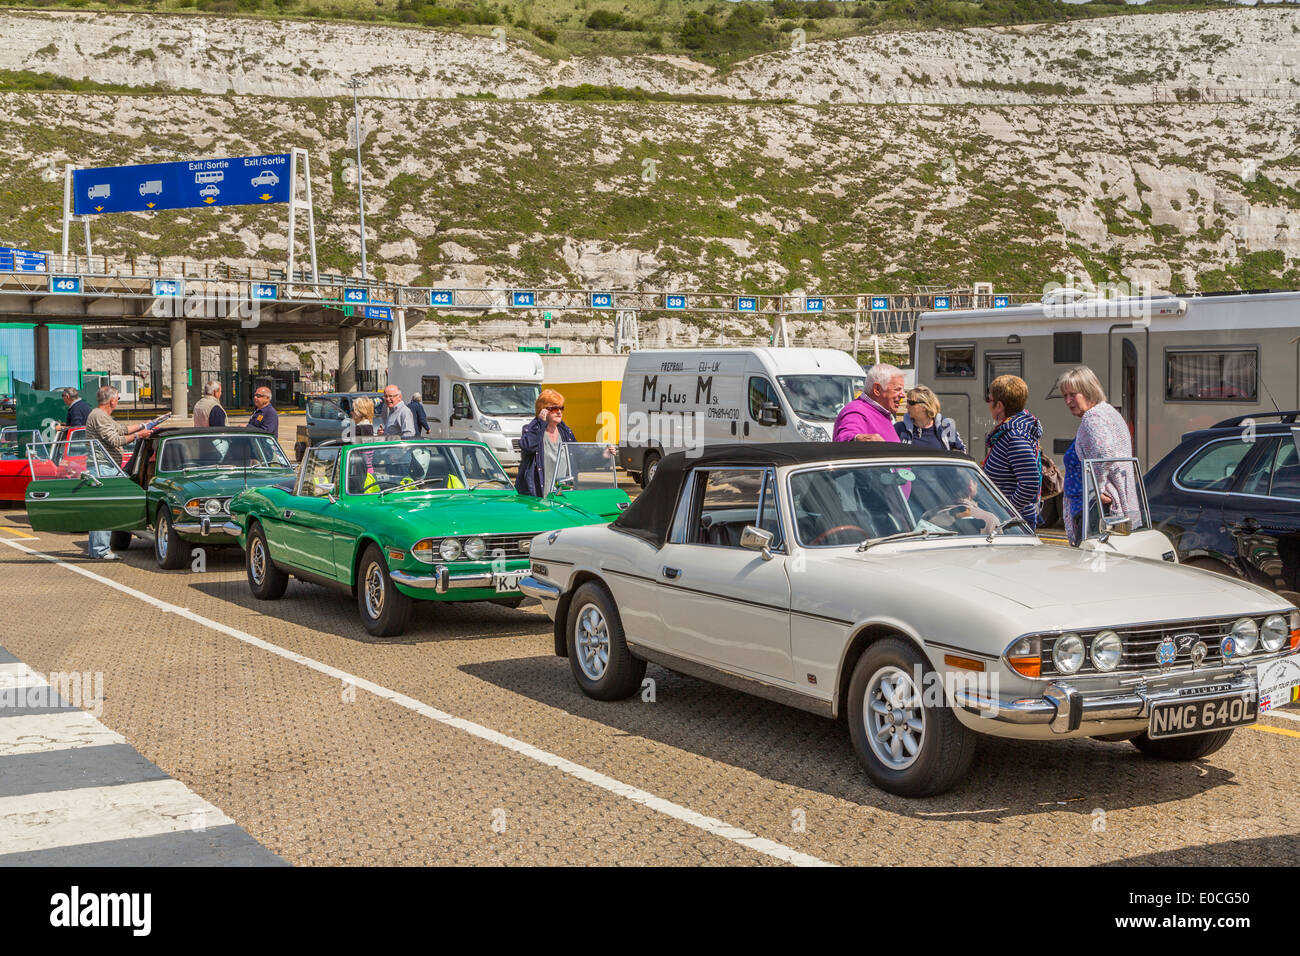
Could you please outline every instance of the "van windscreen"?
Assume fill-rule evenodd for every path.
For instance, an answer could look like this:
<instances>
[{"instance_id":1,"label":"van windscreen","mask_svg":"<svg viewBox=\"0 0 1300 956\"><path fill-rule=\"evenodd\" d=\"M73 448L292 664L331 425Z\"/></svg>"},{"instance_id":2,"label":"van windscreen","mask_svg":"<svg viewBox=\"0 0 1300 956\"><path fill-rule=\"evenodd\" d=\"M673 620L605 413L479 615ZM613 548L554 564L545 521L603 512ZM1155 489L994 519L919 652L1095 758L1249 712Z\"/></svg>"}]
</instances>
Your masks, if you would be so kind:
<instances>
[{"instance_id":1,"label":"van windscreen","mask_svg":"<svg viewBox=\"0 0 1300 956\"><path fill-rule=\"evenodd\" d=\"M542 386L535 383L475 383L469 385L475 402L481 414L492 416L524 416L531 417L537 414L535 404Z\"/></svg>"},{"instance_id":2,"label":"van windscreen","mask_svg":"<svg viewBox=\"0 0 1300 956\"><path fill-rule=\"evenodd\" d=\"M777 380L796 414L802 419L814 421L834 421L840 410L863 389L865 377L837 375L779 375Z\"/></svg>"}]
</instances>

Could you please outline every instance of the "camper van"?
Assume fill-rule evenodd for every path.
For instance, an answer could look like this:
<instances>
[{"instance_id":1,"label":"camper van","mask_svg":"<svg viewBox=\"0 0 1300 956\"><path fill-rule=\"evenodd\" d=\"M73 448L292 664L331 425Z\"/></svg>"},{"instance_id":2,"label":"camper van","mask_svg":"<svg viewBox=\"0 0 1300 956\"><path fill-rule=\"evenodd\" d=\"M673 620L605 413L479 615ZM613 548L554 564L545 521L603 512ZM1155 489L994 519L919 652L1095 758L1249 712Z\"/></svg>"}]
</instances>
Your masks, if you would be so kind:
<instances>
[{"instance_id":1,"label":"camper van","mask_svg":"<svg viewBox=\"0 0 1300 956\"><path fill-rule=\"evenodd\" d=\"M990 380L1002 374L1016 374L1029 385L1029 409L1044 426L1043 450L1060 460L1076 434L1079 421L1069 412L1056 385L1059 375L1080 364L1094 369L1109 401L1125 419L1133 439L1133 453L1147 469L1178 445L1183 433L1208 427L1226 418L1300 407L1300 292L1236 293L1149 298L1047 297L1041 303L1005 308L922 313L917 325L916 350L917 380L932 387L942 402L943 414L955 420L973 458L985 455L984 437L993 426L983 399Z\"/></svg>"},{"instance_id":2,"label":"camper van","mask_svg":"<svg viewBox=\"0 0 1300 956\"><path fill-rule=\"evenodd\" d=\"M520 464L519 438L523 427L536 416L535 403L543 383L543 364L537 353L515 353L499 351L397 350L389 353L388 382L399 387L405 399L418 393L427 414L433 437L469 439L486 443L506 467Z\"/></svg>"},{"instance_id":3,"label":"camper van","mask_svg":"<svg viewBox=\"0 0 1300 956\"><path fill-rule=\"evenodd\" d=\"M619 464L645 486L649 483L664 453L696 449L712 444L829 441L837 413L860 392L866 379L862 368L845 352L829 349L782 348L635 350L628 357L621 392Z\"/></svg>"}]
</instances>

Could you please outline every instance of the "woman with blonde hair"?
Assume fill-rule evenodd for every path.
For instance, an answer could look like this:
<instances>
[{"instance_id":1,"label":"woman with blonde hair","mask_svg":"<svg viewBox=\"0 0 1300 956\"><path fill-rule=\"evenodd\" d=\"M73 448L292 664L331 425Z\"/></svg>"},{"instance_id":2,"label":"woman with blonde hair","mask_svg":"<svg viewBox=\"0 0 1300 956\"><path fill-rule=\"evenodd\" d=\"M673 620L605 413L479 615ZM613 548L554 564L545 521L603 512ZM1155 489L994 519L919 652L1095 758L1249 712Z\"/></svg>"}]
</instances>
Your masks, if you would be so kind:
<instances>
[{"instance_id":1,"label":"woman with blonde hair","mask_svg":"<svg viewBox=\"0 0 1300 956\"><path fill-rule=\"evenodd\" d=\"M941 405L937 396L929 387L918 385L906 392L907 409L902 420L894 425L900 441L941 450L953 450L964 453L966 449L953 420L940 416Z\"/></svg>"},{"instance_id":2,"label":"woman with blonde hair","mask_svg":"<svg viewBox=\"0 0 1300 956\"><path fill-rule=\"evenodd\" d=\"M1084 498L1084 462L1095 459L1127 458L1132 456L1131 436L1127 424L1117 410L1106 402L1106 395L1096 374L1089 367L1079 366L1064 373L1057 382L1070 413L1081 419L1075 439L1065 454L1064 521L1070 544L1077 545L1081 541L1084 509L1090 505ZM1132 465L1114 464L1100 467L1094 472L1095 486L1100 496L1099 504L1103 512L1117 512L1134 517L1137 512L1137 494Z\"/></svg>"},{"instance_id":3,"label":"woman with blonde hair","mask_svg":"<svg viewBox=\"0 0 1300 956\"><path fill-rule=\"evenodd\" d=\"M353 433L358 437L374 436L374 426L373 419L374 405L373 400L367 397L362 396L352 399L351 415L353 426Z\"/></svg>"},{"instance_id":4,"label":"woman with blonde hair","mask_svg":"<svg viewBox=\"0 0 1300 956\"><path fill-rule=\"evenodd\" d=\"M544 497L550 489L558 466L560 445L565 442L576 442L576 437L570 428L563 422L564 398L558 391L547 388L541 391L535 403L537 417L522 429L520 441L521 461L515 487L520 494Z\"/></svg>"}]
</instances>

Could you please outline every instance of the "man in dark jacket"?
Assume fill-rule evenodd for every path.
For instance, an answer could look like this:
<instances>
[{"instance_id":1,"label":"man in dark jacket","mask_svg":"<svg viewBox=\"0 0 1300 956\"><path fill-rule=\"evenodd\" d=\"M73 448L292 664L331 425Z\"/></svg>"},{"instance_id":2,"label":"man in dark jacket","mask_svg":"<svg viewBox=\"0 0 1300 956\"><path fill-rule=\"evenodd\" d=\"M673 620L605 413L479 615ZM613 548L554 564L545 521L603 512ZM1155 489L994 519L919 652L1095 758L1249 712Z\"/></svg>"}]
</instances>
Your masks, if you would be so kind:
<instances>
[{"instance_id":1,"label":"man in dark jacket","mask_svg":"<svg viewBox=\"0 0 1300 956\"><path fill-rule=\"evenodd\" d=\"M62 390L62 397L68 410L65 420L65 427L72 428L85 425L87 419L91 411L91 407L80 397L77 389L69 387Z\"/></svg>"},{"instance_id":2,"label":"man in dark jacket","mask_svg":"<svg viewBox=\"0 0 1300 956\"><path fill-rule=\"evenodd\" d=\"M521 460L515 488L521 494L544 498L554 478L561 443L576 442L576 436L562 420L565 399L553 389L543 389L536 402L537 417L522 429L520 441Z\"/></svg>"},{"instance_id":3,"label":"man in dark jacket","mask_svg":"<svg viewBox=\"0 0 1300 956\"><path fill-rule=\"evenodd\" d=\"M260 386L254 391L253 402L255 409L248 422L246 428L265 432L278 438L278 414L270 402L272 398L270 389L265 386Z\"/></svg>"},{"instance_id":4,"label":"man in dark jacket","mask_svg":"<svg viewBox=\"0 0 1300 956\"><path fill-rule=\"evenodd\" d=\"M423 434L430 433L430 428L427 413L423 408L420 395L416 392L406 404L411 411L415 422L415 434L418 438Z\"/></svg>"}]
</instances>

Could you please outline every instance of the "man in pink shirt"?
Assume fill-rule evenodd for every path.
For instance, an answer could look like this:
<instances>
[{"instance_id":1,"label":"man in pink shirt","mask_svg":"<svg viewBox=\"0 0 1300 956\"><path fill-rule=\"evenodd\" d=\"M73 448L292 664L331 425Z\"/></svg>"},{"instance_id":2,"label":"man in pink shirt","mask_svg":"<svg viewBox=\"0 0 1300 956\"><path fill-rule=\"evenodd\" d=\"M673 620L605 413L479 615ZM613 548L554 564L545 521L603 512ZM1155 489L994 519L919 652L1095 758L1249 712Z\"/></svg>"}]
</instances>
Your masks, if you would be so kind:
<instances>
[{"instance_id":1,"label":"man in pink shirt","mask_svg":"<svg viewBox=\"0 0 1300 956\"><path fill-rule=\"evenodd\" d=\"M845 405L836 418L833 431L833 441L900 441L894 426L894 414L905 393L903 373L894 366L881 363L867 370L865 388L862 394Z\"/></svg>"}]
</instances>

